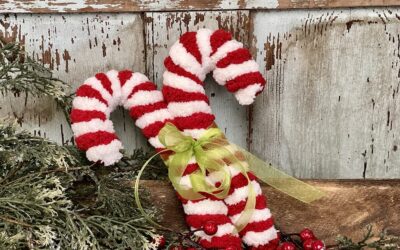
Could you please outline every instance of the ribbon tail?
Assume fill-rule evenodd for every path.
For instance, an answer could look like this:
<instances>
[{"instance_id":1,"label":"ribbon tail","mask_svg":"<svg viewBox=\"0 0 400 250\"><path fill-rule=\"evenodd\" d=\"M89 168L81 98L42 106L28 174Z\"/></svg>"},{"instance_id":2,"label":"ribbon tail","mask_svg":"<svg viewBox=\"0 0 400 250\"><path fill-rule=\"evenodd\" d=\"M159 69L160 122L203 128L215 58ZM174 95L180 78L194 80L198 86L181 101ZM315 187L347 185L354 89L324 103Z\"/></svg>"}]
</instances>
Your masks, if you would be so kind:
<instances>
[{"instance_id":1,"label":"ribbon tail","mask_svg":"<svg viewBox=\"0 0 400 250\"><path fill-rule=\"evenodd\" d=\"M280 191L288 195L305 203L310 203L319 199L327 195L322 191L281 171L260 159L256 156L245 150L237 146L245 155L249 164L249 170L255 175L262 181Z\"/></svg>"},{"instance_id":2,"label":"ribbon tail","mask_svg":"<svg viewBox=\"0 0 400 250\"><path fill-rule=\"evenodd\" d=\"M145 169L152 160L157 156L169 150L166 150L168 149L164 150L163 150L157 153L152 156L144 163L137 176L134 185L134 194L135 202L140 212L147 221L154 226L158 227L159 228L168 229L160 225L154 221L148 216L144 210L140 201L139 195L139 191L140 179Z\"/></svg>"},{"instance_id":3,"label":"ribbon tail","mask_svg":"<svg viewBox=\"0 0 400 250\"><path fill-rule=\"evenodd\" d=\"M246 226L249 222L255 210L256 204L256 195L253 186L252 182L250 180L247 175L246 175L248 182L248 195L246 204L244 209L238 220L234 222L237 232L241 232Z\"/></svg>"}]
</instances>

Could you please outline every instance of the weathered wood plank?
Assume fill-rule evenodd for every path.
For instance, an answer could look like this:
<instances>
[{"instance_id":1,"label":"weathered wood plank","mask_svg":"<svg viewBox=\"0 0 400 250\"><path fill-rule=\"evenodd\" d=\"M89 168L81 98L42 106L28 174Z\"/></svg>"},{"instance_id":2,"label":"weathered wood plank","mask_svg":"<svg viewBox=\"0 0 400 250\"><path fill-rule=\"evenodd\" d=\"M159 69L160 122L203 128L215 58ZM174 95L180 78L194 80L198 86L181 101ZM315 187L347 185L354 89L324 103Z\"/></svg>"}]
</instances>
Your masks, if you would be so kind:
<instances>
[{"instance_id":1,"label":"weathered wood plank","mask_svg":"<svg viewBox=\"0 0 400 250\"><path fill-rule=\"evenodd\" d=\"M147 64L147 72L150 78L161 87L164 68L164 60L168 55L169 48L175 43L184 32L191 31L206 27L210 29L215 29L222 28L231 31L235 38L248 45L249 17L249 11L214 11L212 12L174 12L146 13L145 22ZM228 138L234 142L244 147L246 146L246 139L248 132L248 125L246 108L238 104L233 95L229 93L222 87L215 83L210 77L206 82L206 92L210 98L211 106L216 117L217 124L226 133Z\"/></svg>"},{"instance_id":2,"label":"weathered wood plank","mask_svg":"<svg viewBox=\"0 0 400 250\"><path fill-rule=\"evenodd\" d=\"M362 238L366 225L371 224L376 233L385 228L391 234L396 235L400 235L400 225L399 227L400 215L398 212L400 208L400 181L363 181L359 180L347 181L306 181L326 192L327 196L311 204L305 204L290 197L268 186L263 186L263 191L268 197L268 203L276 222L276 225L283 231L287 233L298 232L305 227L313 229L317 236L330 244L334 243L335 238L339 234L354 238L356 240ZM141 185L147 188L154 199L157 203L156 205L162 207L165 212L162 224L179 231L185 229L184 219L181 206L175 195L175 193L169 183L157 181L146 181Z\"/></svg>"},{"instance_id":3,"label":"weathered wood plank","mask_svg":"<svg viewBox=\"0 0 400 250\"><path fill-rule=\"evenodd\" d=\"M51 69L59 78L68 83L73 91L86 79L98 72L102 72L112 69L123 69L127 68L136 71L144 72L144 42L142 33L143 23L140 15L134 14L93 14L71 15L64 16L60 15L37 15L19 14L17 15L4 15L0 17L0 37L9 41L17 41L25 45L26 50L29 55ZM0 96L0 117L7 116L12 116L18 119L23 127L35 133L52 139L60 143L71 141L72 135L71 130L61 111L57 110L55 104L48 100L31 99L29 95L25 103L25 94L20 97L6 96ZM145 143L140 131L136 129L128 114L121 109L114 112L112 116L118 134L122 140L128 151Z\"/></svg>"},{"instance_id":4,"label":"weathered wood plank","mask_svg":"<svg viewBox=\"0 0 400 250\"><path fill-rule=\"evenodd\" d=\"M302 178L400 178L400 135L400 99L399 90L400 54L399 50L400 38L400 9L344 9L342 10L310 10L258 12L254 16L254 47L257 52L257 61L262 67L269 86L257 100L252 115L251 149L259 156L279 166L286 172Z\"/></svg>"},{"instance_id":5,"label":"weathered wood plank","mask_svg":"<svg viewBox=\"0 0 400 250\"><path fill-rule=\"evenodd\" d=\"M302 0L255 0L251 1L239 0L159 0L152 1L144 0L99 0L95 1L91 0L33 0L29 1L23 0L0 0L0 13L67 13L100 12L132 12L155 11L176 11L199 10L216 10L275 9L322 8L357 7L400 6L400 2L396 0Z\"/></svg>"}]
</instances>

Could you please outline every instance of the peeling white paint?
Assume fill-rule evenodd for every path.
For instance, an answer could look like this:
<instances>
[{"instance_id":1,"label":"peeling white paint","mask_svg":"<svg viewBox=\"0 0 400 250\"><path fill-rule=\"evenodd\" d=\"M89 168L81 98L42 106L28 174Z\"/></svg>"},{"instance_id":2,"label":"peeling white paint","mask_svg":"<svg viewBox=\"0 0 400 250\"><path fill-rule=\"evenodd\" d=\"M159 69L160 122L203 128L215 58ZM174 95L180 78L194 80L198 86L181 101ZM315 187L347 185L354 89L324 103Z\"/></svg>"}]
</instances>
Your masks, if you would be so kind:
<instances>
[{"instance_id":1,"label":"peeling white paint","mask_svg":"<svg viewBox=\"0 0 400 250\"><path fill-rule=\"evenodd\" d=\"M119 7L121 5L116 3L100 4L88 4L86 0L46 0L36 1L14 0L4 0L1 4L1 10L5 12L23 13L27 12L31 9L40 9L53 11L58 12L74 11L83 9L88 7L100 10L104 9L115 8Z\"/></svg>"},{"instance_id":2,"label":"peeling white paint","mask_svg":"<svg viewBox=\"0 0 400 250\"><path fill-rule=\"evenodd\" d=\"M0 26L0 36L6 36L10 37L16 27L16 40L20 38L25 45L27 53L37 61L42 61L46 67L52 67L55 75L71 86L70 92L74 90L88 78L99 72L103 72L113 69L121 70L128 69L144 73L144 42L142 34L143 26L142 20L138 14L92 14L70 15L52 15L44 14L38 15L22 14L5 16L0 14L0 19L4 25ZM72 133L61 111L56 109L56 105L47 99L28 98L28 103L24 106L25 94L18 98L11 96L0 96L0 117L13 116L22 119L22 127L30 131L47 137L60 143L71 141ZM117 132L128 152L147 143L127 113L120 109L111 114Z\"/></svg>"},{"instance_id":3,"label":"peeling white paint","mask_svg":"<svg viewBox=\"0 0 400 250\"><path fill-rule=\"evenodd\" d=\"M254 18L255 47L258 49L257 60L262 66L268 82L268 88L256 102L253 115L252 149L259 155L277 165L286 172L302 178L379 178L400 178L400 81L399 77L400 65L400 9L392 9L368 9L308 10L257 12Z\"/></svg>"}]
</instances>

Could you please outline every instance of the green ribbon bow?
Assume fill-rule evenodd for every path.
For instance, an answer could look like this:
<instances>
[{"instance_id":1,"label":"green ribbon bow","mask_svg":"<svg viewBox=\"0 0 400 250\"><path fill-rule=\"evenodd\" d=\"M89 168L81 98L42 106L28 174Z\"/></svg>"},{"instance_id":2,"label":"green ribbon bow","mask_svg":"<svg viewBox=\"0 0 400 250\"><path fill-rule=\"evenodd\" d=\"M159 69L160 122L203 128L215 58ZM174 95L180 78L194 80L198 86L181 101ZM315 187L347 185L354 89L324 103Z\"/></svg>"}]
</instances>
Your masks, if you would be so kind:
<instances>
[{"instance_id":1,"label":"green ribbon bow","mask_svg":"<svg viewBox=\"0 0 400 250\"><path fill-rule=\"evenodd\" d=\"M229 170L226 168L226 164L223 160L224 156L231 159L229 152L223 145L224 141L222 132L217 128L209 128L197 141L190 136L186 136L173 125L169 123L159 132L159 139L165 148L174 152L165 162L168 167L168 174L173 186L182 197L188 200L195 200L205 198L202 193L211 194L220 199L225 198L228 194L231 181ZM200 168L189 175L191 184L191 188L181 183L181 180L185 170L193 156L199 167ZM221 183L218 187L207 181L206 176L211 174Z\"/></svg>"},{"instance_id":2,"label":"green ribbon bow","mask_svg":"<svg viewBox=\"0 0 400 250\"><path fill-rule=\"evenodd\" d=\"M152 156L143 166L139 172L135 184L135 200L138 207L147 220L158 227L162 227L150 219L142 208L139 197L139 180L145 168L154 157L158 155L169 151L173 152L165 162L168 167L168 175L176 191L184 198L188 200L195 200L205 198L205 194L212 195L220 199L226 198L229 192L231 181L231 177L229 168L234 168L245 176L248 181L248 196L245 208L238 220L234 222L237 232L240 232L247 224L250 220L255 208L256 201L256 197L252 183L249 178L247 172L250 171L264 182L285 193L305 203L309 203L324 196L324 193L317 189L284 173L261 160L255 156L241 148L228 142L221 131L217 128L210 128L206 130L200 138L196 140L190 136L186 136L171 123L167 123L160 131L159 135L159 139L166 149ZM181 183L182 177L188 164L193 157L200 168L189 175L191 184L191 188ZM206 176L212 176L214 181L211 183ZM215 182L220 182L219 186L214 185Z\"/></svg>"}]
</instances>

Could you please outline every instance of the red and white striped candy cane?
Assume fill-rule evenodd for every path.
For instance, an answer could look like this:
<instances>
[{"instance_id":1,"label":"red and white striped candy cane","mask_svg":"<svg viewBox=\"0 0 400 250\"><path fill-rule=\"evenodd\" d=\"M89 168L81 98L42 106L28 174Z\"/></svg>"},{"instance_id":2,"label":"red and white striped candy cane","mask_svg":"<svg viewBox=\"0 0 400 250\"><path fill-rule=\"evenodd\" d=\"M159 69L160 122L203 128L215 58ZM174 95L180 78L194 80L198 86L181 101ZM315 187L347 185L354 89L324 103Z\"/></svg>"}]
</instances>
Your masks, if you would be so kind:
<instances>
[{"instance_id":1,"label":"red and white striped candy cane","mask_svg":"<svg viewBox=\"0 0 400 250\"><path fill-rule=\"evenodd\" d=\"M122 156L119 151L123 147L115 134L109 115L120 104L130 111L130 115L136 120L136 124L154 147L160 152L164 147L158 139L159 132L166 122L173 122L172 118L163 99L162 93L156 89L156 85L148 80L146 76L128 71L110 71L105 74L101 73L86 80L84 84L78 88L73 104L71 115L72 126L77 146L81 149L86 151L87 158L92 161L99 161L106 165L110 165L118 161ZM214 236L204 235L201 239L206 240L204 246L211 248L218 248L233 247L237 249L241 249L241 241L238 235L230 235L234 227L227 215L228 209L223 201L207 198L202 200L192 201L184 201L184 210L187 215L187 222L193 228L201 228L204 222L213 221L219 225L219 231ZM187 169L187 173L197 166L193 160ZM210 211L204 215L203 211Z\"/></svg>"},{"instance_id":2,"label":"red and white striped candy cane","mask_svg":"<svg viewBox=\"0 0 400 250\"><path fill-rule=\"evenodd\" d=\"M213 125L214 119L203 85L207 73L212 71L214 78L218 84L225 86L228 91L233 93L240 104L245 105L251 104L258 93L262 91L265 85L265 81L259 70L258 64L253 60L249 51L239 42L233 39L230 33L222 30L213 31L208 29L201 29L196 32L187 32L172 46L164 63L166 68L163 81L163 94L175 124L181 130L195 138L199 137L203 131ZM245 244L255 249L274 249L278 243L278 237L270 211L267 207L266 200L262 194L260 186L253 175L249 173L250 178L256 194L256 209L247 226L239 234ZM232 222L237 221L244 209L248 195L247 179L231 167L232 183L229 196L225 198L224 202L227 207L228 214ZM199 211L203 215L207 215L222 204L216 200L212 204L208 201L207 205L193 203L193 211ZM201 243L208 247L205 237ZM203 237L205 233L199 232L198 235ZM200 221L195 227L202 226ZM187 171L194 171L195 167Z\"/></svg>"},{"instance_id":3,"label":"red and white striped candy cane","mask_svg":"<svg viewBox=\"0 0 400 250\"><path fill-rule=\"evenodd\" d=\"M80 86L76 92L76 96L73 101L73 106L70 117L77 147L86 151L86 155L89 160L95 162L99 161L107 166L115 163L121 159L122 155L120 151L123 147L114 130L112 122L109 118L111 113L117 106L121 105L130 111L130 115L136 120L136 124L148 139L150 144L157 148L162 149L163 145L159 141L157 136L159 131L167 122L172 120L161 92L157 90L156 85L149 81L147 77L140 73L134 73L127 70L120 72L113 70L106 73L100 73L88 79Z\"/></svg>"}]
</instances>

